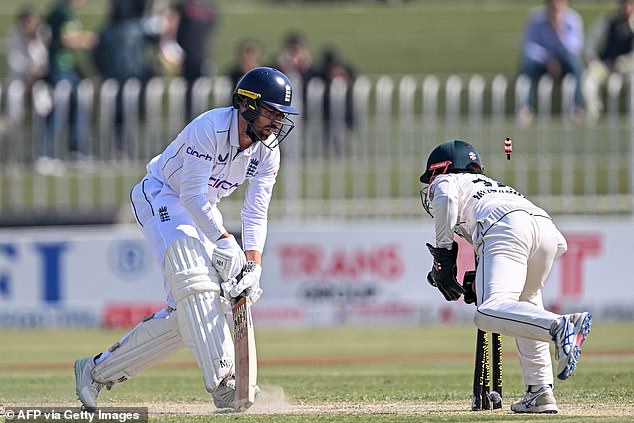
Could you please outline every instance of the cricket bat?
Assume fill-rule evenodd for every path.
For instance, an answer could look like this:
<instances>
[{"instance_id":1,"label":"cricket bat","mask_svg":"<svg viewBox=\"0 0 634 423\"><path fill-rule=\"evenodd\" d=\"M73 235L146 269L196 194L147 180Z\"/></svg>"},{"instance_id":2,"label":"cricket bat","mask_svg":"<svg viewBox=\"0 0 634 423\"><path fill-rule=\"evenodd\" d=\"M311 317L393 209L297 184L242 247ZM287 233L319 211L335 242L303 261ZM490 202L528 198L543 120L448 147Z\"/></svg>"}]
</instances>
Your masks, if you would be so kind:
<instances>
[{"instance_id":1,"label":"cricket bat","mask_svg":"<svg viewBox=\"0 0 634 423\"><path fill-rule=\"evenodd\" d=\"M235 371L236 393L235 398L236 408L241 411L246 410L254 404L257 379L257 362L255 338L251 310L251 300L247 297L240 297L233 308L234 336L235 366Z\"/></svg>"}]
</instances>

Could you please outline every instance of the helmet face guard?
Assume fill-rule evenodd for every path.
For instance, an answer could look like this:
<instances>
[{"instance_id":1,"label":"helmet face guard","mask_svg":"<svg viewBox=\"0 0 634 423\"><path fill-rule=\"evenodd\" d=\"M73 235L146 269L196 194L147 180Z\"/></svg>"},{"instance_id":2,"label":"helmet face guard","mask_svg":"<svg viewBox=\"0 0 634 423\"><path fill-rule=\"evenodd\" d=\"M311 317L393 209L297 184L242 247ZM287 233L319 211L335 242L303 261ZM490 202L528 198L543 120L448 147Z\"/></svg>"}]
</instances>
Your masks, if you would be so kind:
<instances>
[{"instance_id":1,"label":"helmet face guard","mask_svg":"<svg viewBox=\"0 0 634 423\"><path fill-rule=\"evenodd\" d=\"M429 192L431 185L425 185L422 190L421 188L420 194L421 198L421 202L424 210L433 218L433 215L431 214L430 207L430 194Z\"/></svg>"},{"instance_id":2,"label":"helmet face guard","mask_svg":"<svg viewBox=\"0 0 634 423\"><path fill-rule=\"evenodd\" d=\"M273 149L279 145L288 135L295 126L295 123L288 117L290 113L282 111L278 105L261 100L261 95L251 91L243 89L237 89L234 95L234 104L243 102L245 106L245 110L241 113L247 122L247 133L254 142L260 142L268 148ZM268 138L262 140L258 135L258 131L265 128L257 124L256 121L259 115L274 122L278 128L274 130ZM275 119L262 114L263 109L271 113L281 113L281 119Z\"/></svg>"},{"instance_id":3,"label":"helmet face guard","mask_svg":"<svg viewBox=\"0 0 634 423\"><path fill-rule=\"evenodd\" d=\"M295 123L288 118L285 113L283 120L272 120L280 125L279 128L273 131L271 135L266 139L260 139L257 135L256 129L263 129L254 122L248 122L247 133L253 138L255 135L255 141L259 141L269 149L274 149L286 138L295 126Z\"/></svg>"},{"instance_id":4,"label":"helmet face guard","mask_svg":"<svg viewBox=\"0 0 634 423\"><path fill-rule=\"evenodd\" d=\"M437 175L441 174L445 174L449 168L453 163L451 160L447 160L440 162L431 164L428 168L426 175L429 171L429 176L427 177L428 181L427 183L431 183Z\"/></svg>"},{"instance_id":5,"label":"helmet face guard","mask_svg":"<svg viewBox=\"0 0 634 423\"><path fill-rule=\"evenodd\" d=\"M263 66L249 70L239 81L233 95L233 106L239 108L244 104L244 110L241 114L247 122L247 133L254 142L261 142L267 147L274 150L288 135L296 124L287 116L296 115L300 113L291 105L292 89L289 79L281 71ZM261 139L258 133L266 128L256 122L260 116L269 120L275 128L266 139Z\"/></svg>"},{"instance_id":6,"label":"helmet face guard","mask_svg":"<svg viewBox=\"0 0 634 423\"><path fill-rule=\"evenodd\" d=\"M448 168L453 164L449 159L445 161L436 163L430 165L428 169L429 173L428 183L420 192L422 205L425 211L433 218L433 216L430 211L430 203L432 196L432 192L430 192L431 187L431 183L438 175L446 173ZM422 176L421 179L422 182Z\"/></svg>"}]
</instances>

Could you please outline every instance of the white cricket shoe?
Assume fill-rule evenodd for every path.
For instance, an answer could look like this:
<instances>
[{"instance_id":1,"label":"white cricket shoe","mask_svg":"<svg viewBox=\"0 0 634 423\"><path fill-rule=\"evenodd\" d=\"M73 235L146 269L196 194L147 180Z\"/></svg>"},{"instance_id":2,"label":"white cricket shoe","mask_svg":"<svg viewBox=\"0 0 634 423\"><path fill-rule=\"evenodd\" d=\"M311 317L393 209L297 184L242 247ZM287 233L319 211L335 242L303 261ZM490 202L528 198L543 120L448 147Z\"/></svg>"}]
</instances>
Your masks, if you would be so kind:
<instances>
[{"instance_id":1,"label":"white cricket shoe","mask_svg":"<svg viewBox=\"0 0 634 423\"><path fill-rule=\"evenodd\" d=\"M235 403L235 376L229 376L223 380L217 389L211 394L216 408L221 409L230 408L236 411L245 411ZM255 398L259 397L261 393L261 390L257 384L255 387Z\"/></svg>"},{"instance_id":2,"label":"white cricket shoe","mask_svg":"<svg viewBox=\"0 0 634 423\"><path fill-rule=\"evenodd\" d=\"M217 388L212 392L212 396L215 407L219 409L230 408L235 409L235 376L229 376L223 380Z\"/></svg>"},{"instance_id":3,"label":"white cricket shoe","mask_svg":"<svg viewBox=\"0 0 634 423\"><path fill-rule=\"evenodd\" d=\"M94 357L90 357L82 358L75 361L74 367L76 386L76 393L78 398L86 409L89 411L93 411L97 406L97 396L104 385L93 380L91 373L92 370L95 366Z\"/></svg>"},{"instance_id":4,"label":"white cricket shoe","mask_svg":"<svg viewBox=\"0 0 634 423\"><path fill-rule=\"evenodd\" d=\"M564 315L557 324L554 324L550 332L555 343L555 358L557 361L557 376L560 380L564 380L573 375L579 360L581 354L582 346L591 329L592 319L591 314L587 312Z\"/></svg>"},{"instance_id":5,"label":"white cricket shoe","mask_svg":"<svg viewBox=\"0 0 634 423\"><path fill-rule=\"evenodd\" d=\"M516 413L558 413L559 410L557 406L552 387L549 385L544 385L535 390L536 386L529 386L524 396L511 405L511 410Z\"/></svg>"}]
</instances>

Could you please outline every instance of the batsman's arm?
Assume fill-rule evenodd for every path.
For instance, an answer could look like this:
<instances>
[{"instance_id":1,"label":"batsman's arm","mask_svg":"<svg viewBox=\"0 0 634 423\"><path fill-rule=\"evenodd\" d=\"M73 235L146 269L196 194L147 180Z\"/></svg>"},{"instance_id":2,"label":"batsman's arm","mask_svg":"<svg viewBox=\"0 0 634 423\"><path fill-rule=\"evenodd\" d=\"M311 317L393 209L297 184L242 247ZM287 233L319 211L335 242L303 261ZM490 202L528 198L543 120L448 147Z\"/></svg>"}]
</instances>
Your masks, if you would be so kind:
<instances>
[{"instance_id":1,"label":"batsman's arm","mask_svg":"<svg viewBox=\"0 0 634 423\"><path fill-rule=\"evenodd\" d=\"M262 261L262 255L259 251L253 250L248 250L244 252L246 253L245 254L247 261L253 261L260 265L261 267Z\"/></svg>"}]
</instances>

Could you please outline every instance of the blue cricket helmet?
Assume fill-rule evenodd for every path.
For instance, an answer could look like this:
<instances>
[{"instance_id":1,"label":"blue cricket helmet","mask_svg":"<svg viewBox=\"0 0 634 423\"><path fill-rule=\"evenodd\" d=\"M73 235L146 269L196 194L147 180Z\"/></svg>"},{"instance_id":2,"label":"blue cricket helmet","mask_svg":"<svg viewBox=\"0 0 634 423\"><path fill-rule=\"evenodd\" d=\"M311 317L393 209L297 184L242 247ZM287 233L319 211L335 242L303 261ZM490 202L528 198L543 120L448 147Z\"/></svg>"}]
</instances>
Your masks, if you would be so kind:
<instances>
[{"instance_id":1,"label":"blue cricket helmet","mask_svg":"<svg viewBox=\"0 0 634 423\"><path fill-rule=\"evenodd\" d=\"M233 94L233 101L234 107L241 98L246 98L260 102L276 110L287 114L298 115L299 111L291 106L292 94L292 88L291 83L287 76L279 70L268 67L258 67L250 70L241 78L237 84Z\"/></svg>"},{"instance_id":2,"label":"blue cricket helmet","mask_svg":"<svg viewBox=\"0 0 634 423\"><path fill-rule=\"evenodd\" d=\"M247 133L254 142L260 142L270 149L277 147L288 135L295 125L293 121L288 118L289 115L299 115L298 110L291 106L292 96L292 88L291 83L287 76L279 70L268 67L258 67L250 70L239 80L233 94L233 106L238 109L244 104L244 110L241 114L248 122ZM261 108L272 109L283 114L282 118L276 120L281 125L272 138L262 139L257 135L257 129L262 127L256 124L257 117L261 115Z\"/></svg>"}]
</instances>

